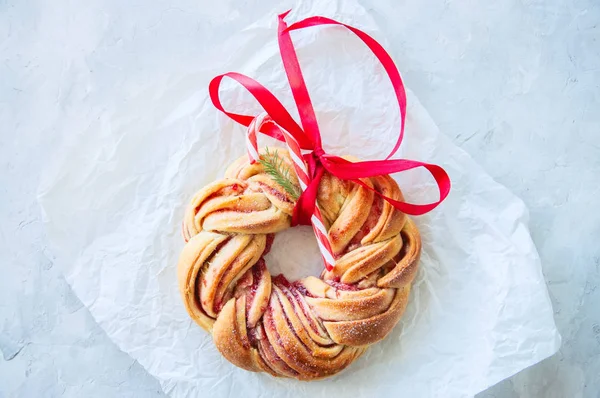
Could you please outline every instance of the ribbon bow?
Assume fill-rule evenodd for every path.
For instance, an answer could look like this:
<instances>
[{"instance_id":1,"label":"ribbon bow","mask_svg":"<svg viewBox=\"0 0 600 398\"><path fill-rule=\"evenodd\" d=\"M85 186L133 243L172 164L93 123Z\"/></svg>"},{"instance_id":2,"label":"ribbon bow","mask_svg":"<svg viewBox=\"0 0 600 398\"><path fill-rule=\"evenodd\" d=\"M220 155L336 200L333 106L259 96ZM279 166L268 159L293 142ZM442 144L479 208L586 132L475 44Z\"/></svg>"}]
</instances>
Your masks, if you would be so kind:
<instances>
[{"instance_id":1,"label":"ribbon bow","mask_svg":"<svg viewBox=\"0 0 600 398\"><path fill-rule=\"evenodd\" d=\"M353 27L322 16L310 17L288 26L284 20L289 11L279 15L278 34L278 42L284 67L298 111L302 126L301 128L278 99L267 89L257 81L240 73L230 72L215 77L209 84L209 93L214 106L235 121L245 126L253 126L248 131L255 130L286 143L289 147L296 144L298 148L297 154L303 158L308 179L306 186L299 198L294 210L292 225L313 225L318 238L315 215L319 213L316 203L317 190L324 170L343 180L350 180L374 192L400 211L410 215L422 215L436 208L449 194L451 183L448 175L441 166L405 159L390 159L400 147L404 134L406 114L406 92L399 72L390 56L378 42L366 33ZM392 150L384 160L376 160L352 162L325 152L322 146L321 136L313 107L290 34L294 30L299 30L318 25L338 25L347 28L362 40L382 64L392 84L400 111L401 123L398 138ZM429 171L436 182L439 190L439 200L426 204L416 204L398 201L381 194L361 181L360 179L410 170L421 166ZM263 108L266 114L256 117L228 112L222 106L219 96L219 87L224 77L232 78L245 87ZM326 256L322 247L327 268L331 270L333 259ZM249 139L256 148L256 137ZM311 152L302 155L300 148ZM296 173L299 171L295 161Z\"/></svg>"}]
</instances>

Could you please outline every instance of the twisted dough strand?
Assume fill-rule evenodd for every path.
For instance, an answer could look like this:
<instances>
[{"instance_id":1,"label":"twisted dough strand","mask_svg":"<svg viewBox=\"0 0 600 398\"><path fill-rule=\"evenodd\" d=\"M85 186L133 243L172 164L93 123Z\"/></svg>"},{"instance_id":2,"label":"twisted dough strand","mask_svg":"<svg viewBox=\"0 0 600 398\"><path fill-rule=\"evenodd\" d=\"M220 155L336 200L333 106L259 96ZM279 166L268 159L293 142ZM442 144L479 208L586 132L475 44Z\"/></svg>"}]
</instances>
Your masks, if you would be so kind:
<instances>
[{"instance_id":1,"label":"twisted dough strand","mask_svg":"<svg viewBox=\"0 0 600 398\"><path fill-rule=\"evenodd\" d=\"M203 187L193 198L185 214L183 232L186 243L179 260L178 275L182 297L188 313L201 327L212 333L217 349L232 363L247 370L306 380L330 376L342 370L362 354L368 346L384 338L396 324L404 311L417 269L421 248L420 236L414 222L371 191L351 182L340 180L327 173L322 177L317 198L336 259L335 269L324 271L319 279L311 276L291 283L282 275L272 278L265 265L263 258L270 248L274 234L289 227L295 203L293 198L266 174L260 163L250 164L244 156L228 167L225 178ZM402 195L395 181L389 175L363 179L365 184L396 200L402 200ZM293 167L287 150L276 149L287 167Z\"/></svg>"}]
</instances>

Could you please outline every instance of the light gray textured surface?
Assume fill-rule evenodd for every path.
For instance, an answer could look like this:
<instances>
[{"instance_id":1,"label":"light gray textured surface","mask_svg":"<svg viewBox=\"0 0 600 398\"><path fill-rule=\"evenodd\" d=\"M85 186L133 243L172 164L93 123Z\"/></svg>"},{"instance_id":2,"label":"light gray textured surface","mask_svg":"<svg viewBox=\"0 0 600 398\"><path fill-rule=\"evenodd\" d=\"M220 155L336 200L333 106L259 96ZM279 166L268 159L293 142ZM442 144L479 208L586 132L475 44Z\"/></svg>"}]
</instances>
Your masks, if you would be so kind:
<instances>
[{"instance_id":1,"label":"light gray textured surface","mask_svg":"<svg viewBox=\"0 0 600 398\"><path fill-rule=\"evenodd\" d=\"M408 83L445 134L469 152L492 176L523 198L531 210L531 232L538 248L554 306L557 325L563 337L563 347L557 355L482 393L480 397L600 397L600 312L596 309L600 296L600 212L600 27L600 4L593 0L571 1L548 0L491 2L422 0L418 1L362 1L386 33L391 51ZM44 239L35 193L44 161L65 131L61 115L71 104L84 101L126 101L162 75L151 62L158 57L172 59L172 65L201 58L212 37L239 30L271 6L264 1L222 2L211 8L197 1L122 2L117 0L65 1L0 1L0 267L0 351L0 396L15 397L142 397L163 396L157 382L109 341L67 286L60 273L44 255ZM415 37L395 37L394 23L412 24ZM121 54L124 65L107 65L101 61L104 53ZM61 52L49 43L61 43ZM222 17L223 24L208 22Z\"/></svg>"}]
</instances>

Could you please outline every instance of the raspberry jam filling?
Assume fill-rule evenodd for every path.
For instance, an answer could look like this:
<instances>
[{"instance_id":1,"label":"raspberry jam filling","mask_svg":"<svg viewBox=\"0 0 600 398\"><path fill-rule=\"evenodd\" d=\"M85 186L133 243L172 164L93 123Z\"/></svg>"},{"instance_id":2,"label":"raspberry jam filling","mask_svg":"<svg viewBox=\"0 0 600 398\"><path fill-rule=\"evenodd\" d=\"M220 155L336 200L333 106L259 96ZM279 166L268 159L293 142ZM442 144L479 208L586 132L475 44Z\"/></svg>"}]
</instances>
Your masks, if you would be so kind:
<instances>
[{"instance_id":1,"label":"raspberry jam filling","mask_svg":"<svg viewBox=\"0 0 600 398\"><path fill-rule=\"evenodd\" d=\"M266 270L264 259L260 258L250 271L252 276L252 283L247 291L246 302L246 313L249 312L254 301L256 294L258 288L263 274ZM260 307L260 311L262 314L266 310L265 306Z\"/></svg>"},{"instance_id":2,"label":"raspberry jam filling","mask_svg":"<svg viewBox=\"0 0 600 398\"><path fill-rule=\"evenodd\" d=\"M200 208L206 202L218 197L225 196L236 196L242 194L246 188L240 184L234 183L234 184L226 186L221 188L209 195L201 202L196 206L195 210L196 214Z\"/></svg>"},{"instance_id":3,"label":"raspberry jam filling","mask_svg":"<svg viewBox=\"0 0 600 398\"><path fill-rule=\"evenodd\" d=\"M259 338L260 340L259 333L257 326L256 328L248 328L247 330L249 343L250 345L251 346L255 348L258 347L259 343Z\"/></svg>"},{"instance_id":4,"label":"raspberry jam filling","mask_svg":"<svg viewBox=\"0 0 600 398\"><path fill-rule=\"evenodd\" d=\"M287 372L294 375L298 375L298 372L288 366L286 362L277 354L272 345L272 343L267 336L266 332L262 332L265 334L265 338L260 340L259 348L262 348L263 352L267 355L264 356L270 360L273 363L269 366L279 367L283 368L285 372ZM276 339L276 343L279 347L283 347L282 344L281 339L275 328L271 313L269 316L265 316L263 321L264 325L261 325L265 328L268 328L275 337Z\"/></svg>"},{"instance_id":5,"label":"raspberry jam filling","mask_svg":"<svg viewBox=\"0 0 600 398\"><path fill-rule=\"evenodd\" d=\"M310 293L303 284L299 281L296 281L292 283L293 288L302 295L306 297L309 297L314 298L315 296Z\"/></svg>"},{"instance_id":6,"label":"raspberry jam filling","mask_svg":"<svg viewBox=\"0 0 600 398\"><path fill-rule=\"evenodd\" d=\"M269 314L272 315L267 319L265 323L265 327L268 327L271 332L271 334L275 336L277 346L281 348L286 355L285 356L290 360L294 362L295 366L302 368L305 371L313 371L309 364L299 360L300 359L286 348L290 345L293 346L292 342L287 339L283 342L282 336L278 332L274 323L273 314ZM285 310L283 310L282 314L290 331L291 331L296 338L296 341L301 344L304 350L309 350L308 349L302 340L297 335ZM279 359L288 366L286 360L278 356Z\"/></svg>"},{"instance_id":7,"label":"raspberry jam filling","mask_svg":"<svg viewBox=\"0 0 600 398\"><path fill-rule=\"evenodd\" d=\"M285 194L283 192L276 189L268 185L261 182L257 182L257 183L261 188L263 191L267 192L272 196L273 196L282 201L288 203L293 203L291 199Z\"/></svg>"},{"instance_id":8,"label":"raspberry jam filling","mask_svg":"<svg viewBox=\"0 0 600 398\"><path fill-rule=\"evenodd\" d=\"M344 283L334 280L325 280L324 282L335 288L339 290L348 291L356 291L360 290L357 286ZM340 277L336 278L339 279L339 278Z\"/></svg>"},{"instance_id":9,"label":"raspberry jam filling","mask_svg":"<svg viewBox=\"0 0 600 398\"><path fill-rule=\"evenodd\" d=\"M376 225L383 212L383 207L384 203L382 198L376 197L373 202L367 219L361 228L350 241L343 252L340 256L356 249L361 246L361 242L363 238L369 234Z\"/></svg>"},{"instance_id":10,"label":"raspberry jam filling","mask_svg":"<svg viewBox=\"0 0 600 398\"><path fill-rule=\"evenodd\" d=\"M208 307L210 303L205 303L201 301L201 289L207 287L208 283L206 278L202 278L203 273L208 263L209 265L216 255L216 254L220 252L221 248L225 245L231 240L231 236L227 236L224 240L217 245L213 251L212 255L205 260L198 273L196 277L195 286L196 286L195 301L200 305L199 307L206 311L206 307ZM222 307L219 302L213 302L213 310L218 308L217 313ZM202 283L198 282L202 279Z\"/></svg>"},{"instance_id":11,"label":"raspberry jam filling","mask_svg":"<svg viewBox=\"0 0 600 398\"><path fill-rule=\"evenodd\" d=\"M310 309L306 301L302 298L301 294L298 289L291 288L289 291L296 301L301 309L304 316L308 322L310 327L316 334L322 335L322 330L316 322L317 322L312 314ZM297 283L291 286L293 287L301 284Z\"/></svg>"},{"instance_id":12,"label":"raspberry jam filling","mask_svg":"<svg viewBox=\"0 0 600 398\"><path fill-rule=\"evenodd\" d=\"M275 235L273 234L267 234L266 237L266 243L265 248L262 255L263 256L269 253L272 247L274 241Z\"/></svg>"}]
</instances>

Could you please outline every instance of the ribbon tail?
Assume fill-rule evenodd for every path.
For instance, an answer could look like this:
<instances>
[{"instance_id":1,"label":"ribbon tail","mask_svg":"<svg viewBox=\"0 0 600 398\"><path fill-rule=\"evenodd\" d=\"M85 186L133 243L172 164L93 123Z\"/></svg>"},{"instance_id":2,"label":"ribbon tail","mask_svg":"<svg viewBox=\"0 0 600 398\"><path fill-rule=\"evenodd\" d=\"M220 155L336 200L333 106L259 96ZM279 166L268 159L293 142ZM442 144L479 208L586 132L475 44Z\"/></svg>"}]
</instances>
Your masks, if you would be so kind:
<instances>
[{"instance_id":1,"label":"ribbon tail","mask_svg":"<svg viewBox=\"0 0 600 398\"><path fill-rule=\"evenodd\" d=\"M316 202L319 184L325 170L323 167L317 167L316 171L312 180L310 183L298 199L293 211L292 220L292 226L301 225L311 225L311 218L314 210L317 205Z\"/></svg>"},{"instance_id":2,"label":"ribbon tail","mask_svg":"<svg viewBox=\"0 0 600 398\"><path fill-rule=\"evenodd\" d=\"M406 91L398 69L393 60L381 44L368 34L354 27L334 20L326 17L318 16L309 17L303 20L294 23L289 26L282 24L283 19L287 13L280 15L280 47L283 38L290 41L288 32L322 25L338 25L346 28L356 35L371 51L382 65L388 76L393 88L398 103L400 114L400 126L398 138L393 148L385 159L389 159L396 153L400 146L404 135L407 104ZM306 88L298 67L297 77L295 74L293 82L297 82L302 90L298 90L301 97L309 95L301 93L306 90ZM290 52L289 57L293 63L298 64L295 53ZM284 53L285 47L282 47L282 57L285 63ZM293 90L292 79L289 80ZM304 100L304 103L311 103L308 101ZM305 129L308 133L307 125ZM310 109L312 113L312 104ZM302 120L303 124L306 120ZM284 29L281 30L282 25Z\"/></svg>"},{"instance_id":3,"label":"ribbon tail","mask_svg":"<svg viewBox=\"0 0 600 398\"><path fill-rule=\"evenodd\" d=\"M440 200L426 204L415 204L396 200L384 195L360 180L352 180L356 183L369 190L373 191L378 196L385 200L398 210L406 214L416 216L425 214L436 208L447 196L450 189L450 183L448 179L447 189L440 188Z\"/></svg>"},{"instance_id":4,"label":"ribbon tail","mask_svg":"<svg viewBox=\"0 0 600 398\"><path fill-rule=\"evenodd\" d=\"M367 161L357 162L350 162L337 156L327 155L322 160L322 164L325 169L333 175L344 180L350 180L373 192L385 200L397 209L409 215L422 215L434 209L445 200L449 193L451 188L451 181L446 171L441 166L411 160L401 159ZM359 178L367 178L384 175L388 175L399 172L411 170L420 167L424 168L431 174L437 185L439 194L439 199L434 202L426 204L416 204L395 200L384 195L362 182Z\"/></svg>"}]
</instances>

